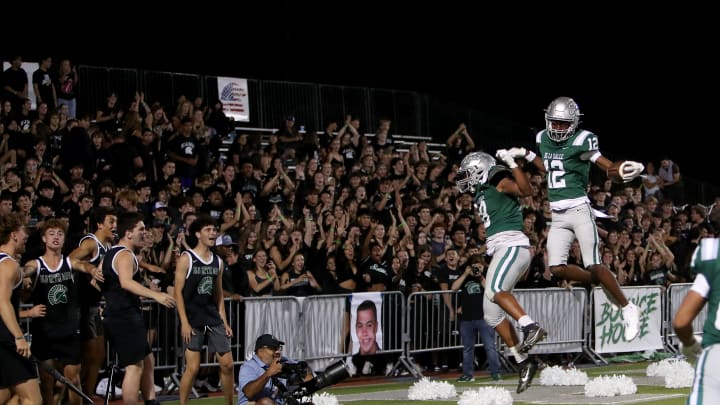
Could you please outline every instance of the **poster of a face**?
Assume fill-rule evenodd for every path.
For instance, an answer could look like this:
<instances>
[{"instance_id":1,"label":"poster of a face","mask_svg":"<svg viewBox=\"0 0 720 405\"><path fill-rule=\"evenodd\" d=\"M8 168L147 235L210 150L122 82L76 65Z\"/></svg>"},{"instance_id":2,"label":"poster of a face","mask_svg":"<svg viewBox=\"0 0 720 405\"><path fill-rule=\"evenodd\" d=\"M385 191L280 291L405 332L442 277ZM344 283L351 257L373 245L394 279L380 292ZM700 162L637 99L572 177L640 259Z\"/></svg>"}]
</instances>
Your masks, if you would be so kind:
<instances>
[{"instance_id":1,"label":"poster of a face","mask_svg":"<svg viewBox=\"0 0 720 405\"><path fill-rule=\"evenodd\" d=\"M375 354L382 349L382 344L383 340L381 327L382 323L382 298L380 293L374 293L361 293L353 294L351 302L351 336L353 344L352 354L369 355Z\"/></svg>"}]
</instances>

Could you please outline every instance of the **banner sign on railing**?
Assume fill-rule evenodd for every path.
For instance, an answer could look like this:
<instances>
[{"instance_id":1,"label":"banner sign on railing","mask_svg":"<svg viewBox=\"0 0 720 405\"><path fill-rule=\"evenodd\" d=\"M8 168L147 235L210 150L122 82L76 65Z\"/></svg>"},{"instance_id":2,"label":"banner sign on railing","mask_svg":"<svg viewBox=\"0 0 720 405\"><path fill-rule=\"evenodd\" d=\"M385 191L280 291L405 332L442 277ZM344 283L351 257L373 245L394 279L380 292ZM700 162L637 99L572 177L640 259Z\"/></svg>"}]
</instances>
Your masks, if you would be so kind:
<instances>
[{"instance_id":1,"label":"banner sign on railing","mask_svg":"<svg viewBox=\"0 0 720 405\"><path fill-rule=\"evenodd\" d=\"M595 328L594 326L595 344L594 350L599 353L620 352L643 351L650 349L663 349L662 336L662 304L663 292L660 286L650 286L646 287L626 287L622 288L627 298L638 306L640 311L640 331L638 337L627 343L624 338L624 328L621 308L611 302L604 291L600 287L593 289Z\"/></svg>"},{"instance_id":2,"label":"banner sign on railing","mask_svg":"<svg viewBox=\"0 0 720 405\"><path fill-rule=\"evenodd\" d=\"M228 118L232 117L235 121L248 122L250 121L248 88L247 79L224 77L218 77L217 79L219 100L223 103L223 110Z\"/></svg>"}]
</instances>

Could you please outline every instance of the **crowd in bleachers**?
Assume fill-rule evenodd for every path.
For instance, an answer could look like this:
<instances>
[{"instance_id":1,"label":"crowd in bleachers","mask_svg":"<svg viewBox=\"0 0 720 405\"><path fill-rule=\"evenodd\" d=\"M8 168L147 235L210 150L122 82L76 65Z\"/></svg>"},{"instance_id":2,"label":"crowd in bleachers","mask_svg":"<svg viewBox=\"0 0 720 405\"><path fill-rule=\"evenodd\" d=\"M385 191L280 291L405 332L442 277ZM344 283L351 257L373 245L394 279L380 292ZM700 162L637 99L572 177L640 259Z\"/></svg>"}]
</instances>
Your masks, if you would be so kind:
<instances>
[{"instance_id":1,"label":"crowd in bleachers","mask_svg":"<svg viewBox=\"0 0 720 405\"><path fill-rule=\"evenodd\" d=\"M356 115L328 121L322 131L299 131L301 117L287 116L274 132L265 134L236 131L233 121L224 116L222 102L182 96L173 107L146 100L141 89L132 100L122 100L112 93L101 106L75 106L78 77L67 60L55 71L49 58L42 62L31 83L20 81L20 58L2 75L2 110L0 114L0 215L15 210L23 215L31 234L22 262L35 258L44 251L38 235L32 232L49 218L60 218L68 224L66 252L73 250L82 237L93 230L89 220L93 207L113 205L118 212L142 212L151 231L139 256L145 282L165 290L172 288L175 259L186 246L187 229L198 213L205 212L218 221L217 253L227 262L224 285L228 297L323 294L345 292L400 290L406 293L447 289L471 255L485 252L485 232L470 193L458 193L454 182L459 162L469 152L484 147L463 123L451 133L443 150L431 151L424 140L399 149L394 141L391 120L381 119L372 134L365 134ZM589 192L594 209L608 213L610 218L598 220L603 262L616 274L621 285L665 285L693 280L687 261L699 239L714 233L711 207L684 204L680 168L665 156L657 169L648 161L646 177L624 185L614 184L600 176ZM566 286L551 274L545 262L545 242L551 216L545 178L526 167L534 194L523 199L524 232L530 237L534 259L521 288ZM578 246L572 246L569 262L583 265ZM36 86L36 110L26 96L28 86Z\"/></svg>"}]
</instances>

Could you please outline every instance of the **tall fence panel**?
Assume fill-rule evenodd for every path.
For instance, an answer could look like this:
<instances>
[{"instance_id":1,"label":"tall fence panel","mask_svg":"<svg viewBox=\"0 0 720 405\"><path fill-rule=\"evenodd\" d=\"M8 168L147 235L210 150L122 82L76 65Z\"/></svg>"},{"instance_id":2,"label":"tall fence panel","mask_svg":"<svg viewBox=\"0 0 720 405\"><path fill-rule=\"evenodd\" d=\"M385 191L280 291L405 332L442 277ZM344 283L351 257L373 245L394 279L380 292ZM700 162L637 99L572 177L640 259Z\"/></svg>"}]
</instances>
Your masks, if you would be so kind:
<instances>
[{"instance_id":1,"label":"tall fence panel","mask_svg":"<svg viewBox=\"0 0 720 405\"><path fill-rule=\"evenodd\" d=\"M344 105L344 89L342 86L330 85L318 85L320 112L320 116L319 118L321 127L317 130L324 130L324 124L331 120L336 120L340 128L344 123L346 112Z\"/></svg>"},{"instance_id":2,"label":"tall fence panel","mask_svg":"<svg viewBox=\"0 0 720 405\"><path fill-rule=\"evenodd\" d=\"M450 318L449 311L443 300L444 295L449 294L452 298L454 311L457 312L457 293L450 291L445 292L436 291L413 293L408 296L406 311L408 335L410 341L409 354L436 351L462 347L457 325Z\"/></svg>"},{"instance_id":3,"label":"tall fence panel","mask_svg":"<svg viewBox=\"0 0 720 405\"><path fill-rule=\"evenodd\" d=\"M285 122L285 118L289 115L294 115L296 118L295 127L305 126L309 130L314 130L320 127L318 120L320 115L318 98L315 84L305 83L296 83L272 81L263 81L261 87L261 91L263 95L262 108L265 113L263 127L268 128L281 128Z\"/></svg>"},{"instance_id":4,"label":"tall fence panel","mask_svg":"<svg viewBox=\"0 0 720 405\"><path fill-rule=\"evenodd\" d=\"M303 336L303 321L301 315L301 302L295 297L259 297L245 299L245 325L244 340L245 344L244 359L249 359L254 351L255 340L262 334L270 333L286 343L283 355L292 358L301 358L301 344Z\"/></svg>"},{"instance_id":5,"label":"tall fence panel","mask_svg":"<svg viewBox=\"0 0 720 405\"><path fill-rule=\"evenodd\" d=\"M343 90L343 106L346 115L351 114L354 118L358 118L360 121L360 133L369 132L374 132L374 124L371 120L371 112L369 96L367 88L353 87L345 87Z\"/></svg>"},{"instance_id":6,"label":"tall fence panel","mask_svg":"<svg viewBox=\"0 0 720 405\"><path fill-rule=\"evenodd\" d=\"M349 315L347 311L350 294L339 295L317 296L307 297L303 303L303 335L304 339L303 352L303 358L311 363L311 368L319 370L323 369L335 359L349 355L345 344L349 326Z\"/></svg>"},{"instance_id":7,"label":"tall fence panel","mask_svg":"<svg viewBox=\"0 0 720 405\"><path fill-rule=\"evenodd\" d=\"M575 288L568 290L561 288L546 288L544 289L517 289L512 292L519 303L533 320L539 323L548 333L545 340L535 345L531 352L533 354L583 352L584 335L583 331L585 311L588 298L586 290L582 288ZM521 328L513 319L509 318L518 332L518 336L522 336Z\"/></svg>"},{"instance_id":8,"label":"tall fence panel","mask_svg":"<svg viewBox=\"0 0 720 405\"><path fill-rule=\"evenodd\" d=\"M172 73L168 72L146 71L144 74L144 79L145 83L144 88L146 101L150 104L158 102L164 107L168 119L174 115L175 111L176 98L174 97L174 93L172 77Z\"/></svg>"},{"instance_id":9,"label":"tall fence panel","mask_svg":"<svg viewBox=\"0 0 720 405\"><path fill-rule=\"evenodd\" d=\"M692 283L684 283L680 284L673 284L667 289L666 294L667 303L666 320L667 329L666 334L666 343L673 348L678 347L680 342L675 332L672 327L672 321L686 295L691 289ZM694 335L702 336L704 324L707 317L708 305L705 305L699 314L695 318L692 323L692 327Z\"/></svg>"}]
</instances>

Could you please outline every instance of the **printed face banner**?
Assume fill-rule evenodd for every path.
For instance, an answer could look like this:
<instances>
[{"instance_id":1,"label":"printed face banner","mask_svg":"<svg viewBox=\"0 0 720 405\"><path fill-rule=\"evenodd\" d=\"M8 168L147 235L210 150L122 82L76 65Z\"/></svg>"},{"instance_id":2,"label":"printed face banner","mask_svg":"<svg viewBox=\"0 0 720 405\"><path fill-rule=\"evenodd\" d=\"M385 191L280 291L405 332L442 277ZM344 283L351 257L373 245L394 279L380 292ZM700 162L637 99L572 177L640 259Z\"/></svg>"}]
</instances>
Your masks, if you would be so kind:
<instances>
[{"instance_id":1,"label":"printed face banner","mask_svg":"<svg viewBox=\"0 0 720 405\"><path fill-rule=\"evenodd\" d=\"M233 117L235 121L250 122L249 111L249 103L247 79L224 77L217 77L219 99L223 104L223 110L228 118Z\"/></svg>"},{"instance_id":2,"label":"printed face banner","mask_svg":"<svg viewBox=\"0 0 720 405\"><path fill-rule=\"evenodd\" d=\"M351 304L351 322L352 354L368 355L372 355L382 350L382 345L383 339L381 326L382 322L381 318L382 314L382 295L378 292L370 292L368 293L356 293L352 295Z\"/></svg>"},{"instance_id":3,"label":"printed face banner","mask_svg":"<svg viewBox=\"0 0 720 405\"><path fill-rule=\"evenodd\" d=\"M639 335L630 342L624 340L624 328L622 310L611 302L602 288L593 289L594 313L595 324L594 329L595 341L594 348L597 353L643 351L651 349L663 349L661 334L662 322L662 300L663 290L657 286L650 286L646 287L623 287L622 290L629 300L637 305L640 311Z\"/></svg>"}]
</instances>

